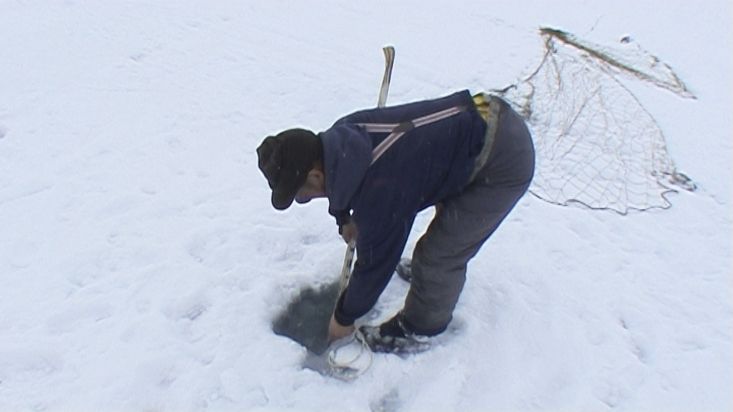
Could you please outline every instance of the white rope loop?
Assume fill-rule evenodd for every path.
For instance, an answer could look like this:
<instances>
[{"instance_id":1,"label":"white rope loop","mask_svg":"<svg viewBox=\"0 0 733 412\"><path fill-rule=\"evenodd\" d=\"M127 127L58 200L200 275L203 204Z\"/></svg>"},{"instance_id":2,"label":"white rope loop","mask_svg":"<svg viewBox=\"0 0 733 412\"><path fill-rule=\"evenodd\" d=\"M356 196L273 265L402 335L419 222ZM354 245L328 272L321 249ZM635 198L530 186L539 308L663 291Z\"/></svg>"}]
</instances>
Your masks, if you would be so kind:
<instances>
[{"instance_id":1,"label":"white rope loop","mask_svg":"<svg viewBox=\"0 0 733 412\"><path fill-rule=\"evenodd\" d=\"M327 359L331 374L343 380L352 380L364 374L371 366L373 362L373 354L363 337L360 338L361 332L357 330L348 340L344 340L340 342L334 342L334 344L329 350ZM344 361L337 360L339 351L357 341L360 345L358 353L351 359ZM359 361L366 352L367 358L367 364L359 368Z\"/></svg>"}]
</instances>

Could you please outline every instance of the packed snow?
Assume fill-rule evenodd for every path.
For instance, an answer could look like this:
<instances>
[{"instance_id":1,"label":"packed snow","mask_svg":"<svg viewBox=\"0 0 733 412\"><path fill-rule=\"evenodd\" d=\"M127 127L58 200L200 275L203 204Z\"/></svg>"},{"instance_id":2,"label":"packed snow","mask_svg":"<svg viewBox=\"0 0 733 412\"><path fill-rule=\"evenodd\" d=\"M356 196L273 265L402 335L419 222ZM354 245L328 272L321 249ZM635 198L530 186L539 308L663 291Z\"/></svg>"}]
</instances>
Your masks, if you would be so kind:
<instances>
[{"instance_id":1,"label":"packed snow","mask_svg":"<svg viewBox=\"0 0 733 412\"><path fill-rule=\"evenodd\" d=\"M733 409L733 323L732 168L733 58L732 7L729 1L513 2L405 2L165 1L0 1L0 410L47 411L329 410L416 411L435 410L726 411ZM612 44L627 35L672 66L699 98L687 101L665 91L639 88L639 99L664 129L671 158L701 189L671 196L672 209L623 215L550 205L528 194L469 266L468 280L449 331L429 352L413 356L375 355L372 366L354 382L345 382L302 368L305 348L272 332L273 319L303 287L333 282L339 275L345 249L323 199L279 213L269 204L269 189L258 169L255 149L265 135L298 125L322 131L343 114L375 106L383 67L381 46L392 43L398 51L388 105L438 97L465 88L477 91L506 86L535 68L543 52L537 29L547 24L599 43ZM361 321L378 324L399 308L408 286L395 276L374 311ZM420 215L404 255L408 254L433 215L431 209Z\"/></svg>"}]
</instances>

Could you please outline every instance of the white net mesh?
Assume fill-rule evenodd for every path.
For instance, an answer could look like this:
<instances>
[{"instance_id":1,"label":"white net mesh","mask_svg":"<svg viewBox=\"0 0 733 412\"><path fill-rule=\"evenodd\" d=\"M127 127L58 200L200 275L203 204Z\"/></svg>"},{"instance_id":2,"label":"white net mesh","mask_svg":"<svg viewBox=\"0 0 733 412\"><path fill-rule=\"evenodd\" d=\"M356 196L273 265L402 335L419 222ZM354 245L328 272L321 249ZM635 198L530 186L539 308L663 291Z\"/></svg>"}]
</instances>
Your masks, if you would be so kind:
<instances>
[{"instance_id":1,"label":"white net mesh","mask_svg":"<svg viewBox=\"0 0 733 412\"><path fill-rule=\"evenodd\" d=\"M678 189L695 190L695 184L676 169L667 151L664 135L653 117L622 82L622 76L635 78L669 90L683 97L694 98L670 67L639 47L627 47L623 50L612 50L584 42L565 32L544 28L540 30L545 39L546 53L537 70L522 81L499 91L527 120L531 128L537 152L535 177L530 192L539 198L552 203L563 205L577 203L593 209L609 209L625 215L628 211L671 207L665 195Z\"/></svg>"}]
</instances>

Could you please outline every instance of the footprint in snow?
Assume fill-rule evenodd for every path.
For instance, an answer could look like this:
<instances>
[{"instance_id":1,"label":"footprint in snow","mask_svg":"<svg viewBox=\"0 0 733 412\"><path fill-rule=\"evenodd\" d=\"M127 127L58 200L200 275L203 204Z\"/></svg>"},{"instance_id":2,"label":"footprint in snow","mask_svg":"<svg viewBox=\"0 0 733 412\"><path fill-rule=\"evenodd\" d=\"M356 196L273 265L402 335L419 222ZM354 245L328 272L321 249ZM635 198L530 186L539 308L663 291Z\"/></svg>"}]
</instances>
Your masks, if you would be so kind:
<instances>
[{"instance_id":1,"label":"footprint in snow","mask_svg":"<svg viewBox=\"0 0 733 412\"><path fill-rule=\"evenodd\" d=\"M163 310L163 312L169 319L176 320L186 319L193 322L207 311L210 305L206 297L200 293L196 293L190 296L181 298L168 304Z\"/></svg>"},{"instance_id":2,"label":"footprint in snow","mask_svg":"<svg viewBox=\"0 0 733 412\"><path fill-rule=\"evenodd\" d=\"M393 412L399 410L402 403L400 397L398 390L395 387L383 396L370 404L370 410L373 412Z\"/></svg>"}]
</instances>

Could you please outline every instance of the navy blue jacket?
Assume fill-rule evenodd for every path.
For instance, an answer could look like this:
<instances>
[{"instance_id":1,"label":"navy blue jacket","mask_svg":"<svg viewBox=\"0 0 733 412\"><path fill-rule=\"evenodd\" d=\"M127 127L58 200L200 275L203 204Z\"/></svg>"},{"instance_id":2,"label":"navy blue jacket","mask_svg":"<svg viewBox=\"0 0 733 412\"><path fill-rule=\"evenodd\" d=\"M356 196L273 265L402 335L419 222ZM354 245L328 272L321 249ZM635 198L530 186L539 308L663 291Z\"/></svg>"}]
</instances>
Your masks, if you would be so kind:
<instances>
[{"instance_id":1,"label":"navy blue jacket","mask_svg":"<svg viewBox=\"0 0 733 412\"><path fill-rule=\"evenodd\" d=\"M487 125L476 110L470 93L466 90L443 98L397 106L360 111L340 119L329 129L319 134L323 142L326 191L329 202L329 211L341 226L352 218L358 229L357 259L348 288L341 294L334 316L341 325L349 325L371 309L386 286L401 256L417 212L460 193L467 184L474 165L474 160L481 150ZM372 164L372 151L389 133L369 133L361 123L402 123L455 106L464 106L466 110L448 118L412 129L403 136Z\"/></svg>"}]
</instances>

